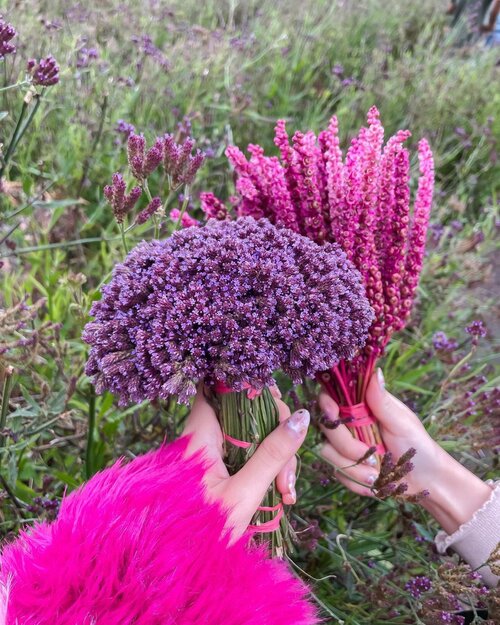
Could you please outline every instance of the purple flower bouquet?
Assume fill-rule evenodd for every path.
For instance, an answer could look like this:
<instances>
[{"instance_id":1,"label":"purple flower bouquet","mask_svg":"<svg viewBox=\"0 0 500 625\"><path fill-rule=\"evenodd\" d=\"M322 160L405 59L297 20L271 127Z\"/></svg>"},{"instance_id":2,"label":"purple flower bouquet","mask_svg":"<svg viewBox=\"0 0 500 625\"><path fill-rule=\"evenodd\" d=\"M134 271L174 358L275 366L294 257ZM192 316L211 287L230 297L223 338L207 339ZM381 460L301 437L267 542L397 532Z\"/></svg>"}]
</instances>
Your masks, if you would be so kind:
<instances>
[{"instance_id":1,"label":"purple flower bouquet","mask_svg":"<svg viewBox=\"0 0 500 625\"><path fill-rule=\"evenodd\" d=\"M273 383L273 372L281 370L297 382L351 358L364 344L373 315L365 295L360 275L337 245L329 243L322 246L284 227L275 227L269 221L243 217L233 221L209 220L205 227L192 227L176 232L167 240L140 243L115 270L110 283L103 287L102 299L94 303L91 312L94 319L87 324L82 338L91 346L86 372L93 378L98 393L108 390L117 395L120 405L175 396L186 404L202 383L217 412L228 444L228 466L231 471L237 471L260 443L278 424L277 408L267 386ZM273 521L283 508L273 486L255 519L255 527ZM276 554L283 550L282 533L276 532L272 536Z\"/></svg>"},{"instance_id":2,"label":"purple flower bouquet","mask_svg":"<svg viewBox=\"0 0 500 625\"><path fill-rule=\"evenodd\" d=\"M410 135L409 131L400 131L384 145L384 130L380 122L378 110L374 107L368 113L368 125L353 139L344 159L339 144L337 117L332 117L328 128L317 136L312 132L295 132L291 144L283 121L277 122L275 139L281 158L265 156L260 145L248 145L249 159L235 146L230 146L226 153L235 170L237 195L235 207L237 214L269 219L326 246L331 242L339 243L347 257L361 273L368 298L375 315L365 347L350 361L344 357L332 367L327 367L318 378L340 406L341 420L349 426L354 435L376 449L380 456L384 450L376 423L364 402L367 385L376 364L392 334L404 327L410 313L421 270L433 191L434 173L432 153L426 140L422 139L418 146L420 173L413 209L410 208L410 153L403 144ZM214 195L207 193L202 195L202 206L208 216L226 219L227 209Z\"/></svg>"}]
</instances>

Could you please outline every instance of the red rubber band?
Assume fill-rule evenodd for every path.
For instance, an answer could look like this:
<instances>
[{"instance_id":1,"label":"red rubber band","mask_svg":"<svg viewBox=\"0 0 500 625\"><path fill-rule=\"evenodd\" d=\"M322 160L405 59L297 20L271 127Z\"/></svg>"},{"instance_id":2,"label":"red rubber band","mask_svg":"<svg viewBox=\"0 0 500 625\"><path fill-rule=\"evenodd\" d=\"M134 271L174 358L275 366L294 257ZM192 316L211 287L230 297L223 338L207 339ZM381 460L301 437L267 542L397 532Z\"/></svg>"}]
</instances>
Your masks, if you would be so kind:
<instances>
[{"instance_id":1,"label":"red rubber band","mask_svg":"<svg viewBox=\"0 0 500 625\"><path fill-rule=\"evenodd\" d=\"M252 533L265 533L274 531L278 529L280 524L280 521L284 513L284 511L282 503L277 504L279 505L273 507L269 510L267 510L267 507L258 507L259 510L269 511L278 510L278 514L272 519L259 525L249 525L248 530Z\"/></svg>"},{"instance_id":2,"label":"red rubber band","mask_svg":"<svg viewBox=\"0 0 500 625\"><path fill-rule=\"evenodd\" d=\"M224 439L229 442L235 446L240 448L247 449L251 447L252 445L253 444L246 441L243 441L236 439L225 433L224 434Z\"/></svg>"},{"instance_id":3,"label":"red rubber band","mask_svg":"<svg viewBox=\"0 0 500 625\"><path fill-rule=\"evenodd\" d=\"M360 427L374 424L376 421L368 407L365 403L361 403L351 406L339 406L340 418L349 419L348 426L351 427Z\"/></svg>"}]
</instances>

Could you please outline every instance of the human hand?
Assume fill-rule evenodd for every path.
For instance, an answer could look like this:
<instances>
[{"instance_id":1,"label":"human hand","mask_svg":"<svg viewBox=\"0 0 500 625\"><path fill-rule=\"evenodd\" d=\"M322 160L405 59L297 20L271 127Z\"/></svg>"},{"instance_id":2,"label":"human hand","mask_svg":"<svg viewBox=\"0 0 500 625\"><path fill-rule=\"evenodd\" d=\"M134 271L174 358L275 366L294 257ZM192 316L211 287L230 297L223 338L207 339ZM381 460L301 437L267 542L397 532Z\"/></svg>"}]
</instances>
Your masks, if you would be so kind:
<instances>
[{"instance_id":1,"label":"human hand","mask_svg":"<svg viewBox=\"0 0 500 625\"><path fill-rule=\"evenodd\" d=\"M226 527L232 531L232 540L236 540L244 533L270 485L276 479L277 490L282 494L284 504L293 504L296 500L295 486L297 461L295 455L305 438L310 419L309 412L305 410L300 410L291 415L288 406L280 399L281 395L276 386L269 389L278 405L280 425L268 436L264 439L248 462L235 475L230 476L223 461L223 435L214 410L204 397L202 389L198 390L191 412L187 419L183 434L191 434L191 439L186 453L189 456L203 449L203 457L209 461L210 465L204 477L207 495L210 501L219 501L228 512Z\"/></svg>"},{"instance_id":2,"label":"human hand","mask_svg":"<svg viewBox=\"0 0 500 625\"><path fill-rule=\"evenodd\" d=\"M386 390L382 372L380 368L372 377L367 388L366 401L377 421L385 447L397 459L412 447L417 451L412 460L413 468L404 479L408 487L407 495L415 494L424 490L429 491L429 496L422 500L422 504L436 519L447 532L452 533L475 513L491 495L491 489L443 450L428 434L420 420L408 407ZM336 473L338 480L354 492L363 495L373 496L372 486L378 475L375 458L370 458L359 464L355 463L368 452L369 446L354 438L344 424L335 429L322 428L327 440L321 450L321 455L343 473ZM327 418L333 421L338 420L339 410L334 400L323 392L320 396L320 405Z\"/></svg>"}]
</instances>

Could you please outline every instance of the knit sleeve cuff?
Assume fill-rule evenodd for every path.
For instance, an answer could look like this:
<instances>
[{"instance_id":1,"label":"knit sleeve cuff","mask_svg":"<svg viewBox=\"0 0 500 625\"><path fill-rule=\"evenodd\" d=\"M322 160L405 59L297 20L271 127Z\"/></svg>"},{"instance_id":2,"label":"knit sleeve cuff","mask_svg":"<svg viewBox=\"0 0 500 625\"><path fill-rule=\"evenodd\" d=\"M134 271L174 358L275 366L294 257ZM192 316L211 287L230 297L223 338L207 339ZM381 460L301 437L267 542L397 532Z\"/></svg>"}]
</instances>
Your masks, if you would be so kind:
<instances>
[{"instance_id":1,"label":"knit sleeve cuff","mask_svg":"<svg viewBox=\"0 0 500 625\"><path fill-rule=\"evenodd\" d=\"M474 569L478 568L486 584L493 587L497 585L499 577L493 574L488 566L480 566L485 563L500 541L500 481L496 482L489 480L488 484L492 490L491 496L480 509L475 512L471 519L459 527L453 534L449 535L442 530L438 533L435 540L438 552L442 554L450 548L457 552Z\"/></svg>"}]
</instances>

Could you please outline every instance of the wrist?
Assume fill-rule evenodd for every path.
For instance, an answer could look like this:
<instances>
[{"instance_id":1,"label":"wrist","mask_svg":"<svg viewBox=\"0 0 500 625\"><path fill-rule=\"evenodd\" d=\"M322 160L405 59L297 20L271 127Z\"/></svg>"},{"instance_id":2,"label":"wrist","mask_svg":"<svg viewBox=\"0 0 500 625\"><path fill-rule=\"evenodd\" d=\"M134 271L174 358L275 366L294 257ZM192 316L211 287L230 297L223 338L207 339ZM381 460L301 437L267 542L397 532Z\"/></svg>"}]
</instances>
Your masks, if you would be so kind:
<instances>
[{"instance_id":1,"label":"wrist","mask_svg":"<svg viewBox=\"0 0 500 625\"><path fill-rule=\"evenodd\" d=\"M491 488L443 450L439 448L437 452L438 460L435 478L428 488L430 494L423 502L423 506L438 522L447 534L452 534L462 525L471 519L475 512L482 507L491 496Z\"/></svg>"}]
</instances>

